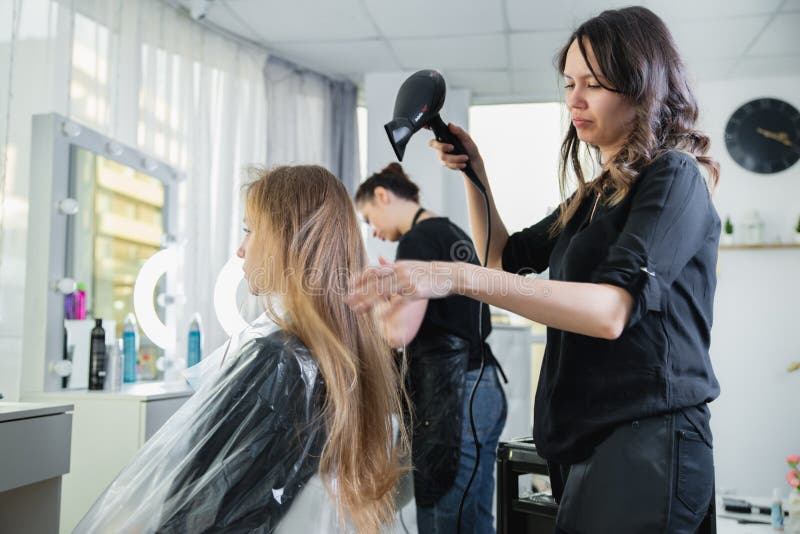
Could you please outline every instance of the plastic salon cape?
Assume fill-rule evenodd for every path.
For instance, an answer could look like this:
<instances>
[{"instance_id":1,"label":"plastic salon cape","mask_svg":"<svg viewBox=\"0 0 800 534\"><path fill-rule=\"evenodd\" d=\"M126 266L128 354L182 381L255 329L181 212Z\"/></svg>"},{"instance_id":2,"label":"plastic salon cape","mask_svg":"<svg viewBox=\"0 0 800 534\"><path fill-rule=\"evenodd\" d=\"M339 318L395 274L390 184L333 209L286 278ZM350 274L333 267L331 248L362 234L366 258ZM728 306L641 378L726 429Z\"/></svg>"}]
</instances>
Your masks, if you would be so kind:
<instances>
[{"instance_id":1,"label":"plastic salon cape","mask_svg":"<svg viewBox=\"0 0 800 534\"><path fill-rule=\"evenodd\" d=\"M98 499L76 528L77 533L111 532L115 533L292 532L329 532L341 530L334 501L328 495L317 472L321 453L326 437L321 413L325 397L324 385L316 363L308 350L298 339L275 327L263 316L230 343L227 352L218 352L209 357L201 374L187 378L198 390L144 446Z\"/></svg>"}]
</instances>

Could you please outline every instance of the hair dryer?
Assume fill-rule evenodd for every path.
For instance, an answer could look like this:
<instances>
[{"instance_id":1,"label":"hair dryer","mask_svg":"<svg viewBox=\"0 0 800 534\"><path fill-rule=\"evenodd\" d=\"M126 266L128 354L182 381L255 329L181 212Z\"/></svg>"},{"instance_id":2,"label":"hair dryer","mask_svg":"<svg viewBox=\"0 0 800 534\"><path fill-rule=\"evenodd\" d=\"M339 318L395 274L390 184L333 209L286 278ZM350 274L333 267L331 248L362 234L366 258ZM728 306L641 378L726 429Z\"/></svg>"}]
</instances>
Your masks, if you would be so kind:
<instances>
[{"instance_id":1,"label":"hair dryer","mask_svg":"<svg viewBox=\"0 0 800 534\"><path fill-rule=\"evenodd\" d=\"M384 126L398 160L402 161L406 145L415 132L424 127L429 127L433 132L437 140L454 146L453 154L467 154L460 140L451 132L439 114L445 100L446 90L445 80L438 71L425 69L412 74L401 86L396 97L394 112L394 119ZM485 193L485 188L468 162L463 171L480 191Z\"/></svg>"}]
</instances>

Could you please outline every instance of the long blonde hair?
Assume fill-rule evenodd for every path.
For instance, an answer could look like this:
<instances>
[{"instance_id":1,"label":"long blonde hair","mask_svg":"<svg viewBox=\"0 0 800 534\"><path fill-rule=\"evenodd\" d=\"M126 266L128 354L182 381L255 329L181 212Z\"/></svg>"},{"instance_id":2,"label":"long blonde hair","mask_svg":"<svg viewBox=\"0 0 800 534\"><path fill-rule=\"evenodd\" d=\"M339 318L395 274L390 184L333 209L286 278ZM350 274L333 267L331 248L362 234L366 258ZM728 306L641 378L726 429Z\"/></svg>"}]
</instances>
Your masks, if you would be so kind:
<instances>
[{"instance_id":1,"label":"long blonde hair","mask_svg":"<svg viewBox=\"0 0 800 534\"><path fill-rule=\"evenodd\" d=\"M328 440L321 457L319 470L331 494L336 496L341 518L349 517L359 532L376 532L380 526L393 521L394 489L402 471L400 460L407 453L408 441L403 422L404 391L392 353L373 314L356 315L343 301L351 274L363 271L367 264L367 257L354 207L344 186L331 172L319 166L299 165L251 170L252 183L248 186L246 196L246 217L252 233L251 250L263 260L262 294L279 293L283 311L279 316L268 302L268 312L281 327L296 336L308 347L318 363L326 387L326 401L323 413ZM400 433L399 446L393 447L392 416L398 418Z\"/></svg>"}]
</instances>

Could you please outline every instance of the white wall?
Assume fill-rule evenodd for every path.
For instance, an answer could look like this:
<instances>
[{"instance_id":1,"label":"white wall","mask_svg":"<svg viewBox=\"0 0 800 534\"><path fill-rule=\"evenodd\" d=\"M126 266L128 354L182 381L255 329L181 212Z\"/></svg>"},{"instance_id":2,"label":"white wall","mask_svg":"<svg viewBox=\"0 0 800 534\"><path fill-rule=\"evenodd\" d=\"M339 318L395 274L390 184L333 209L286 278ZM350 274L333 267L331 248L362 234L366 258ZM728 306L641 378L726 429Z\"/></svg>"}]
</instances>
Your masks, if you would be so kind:
<instances>
[{"instance_id":1,"label":"white wall","mask_svg":"<svg viewBox=\"0 0 800 534\"><path fill-rule=\"evenodd\" d=\"M470 233L464 184L460 174L442 167L434 153L427 145L433 134L426 130L422 130L413 136L406 149L402 165L413 181L419 185L421 205L440 215L449 217L454 223ZM384 124L392 120L397 90L412 72L367 73L364 85L365 104L368 110L367 141L367 177L396 159L384 129ZM470 98L470 91L448 88L445 105L441 114L444 122L451 122L467 127ZM379 254L393 260L397 244L383 243L369 235L367 239L367 248L371 261L376 262Z\"/></svg>"},{"instance_id":2,"label":"white wall","mask_svg":"<svg viewBox=\"0 0 800 534\"><path fill-rule=\"evenodd\" d=\"M800 400L800 373L786 373L790 362L800 360L800 335L797 322L800 315L800 249L773 249L769 250L721 250L718 265L718 281L711 352L713 364L722 388L721 397L711 404L718 491L734 490L743 495L769 495L775 486L787 492L785 456L800 452ZM712 136L712 153L721 163L721 183L715 202L721 217L730 215L735 227L747 211L757 209L765 222L765 240L774 241L777 235L785 242L791 242L791 233L800 213L800 163L783 172L772 175L759 175L742 169L728 156L724 143L724 130L727 120L737 107L750 100L761 97L781 98L800 110L800 76L701 83L697 85L697 94L701 107L701 128Z\"/></svg>"}]
</instances>

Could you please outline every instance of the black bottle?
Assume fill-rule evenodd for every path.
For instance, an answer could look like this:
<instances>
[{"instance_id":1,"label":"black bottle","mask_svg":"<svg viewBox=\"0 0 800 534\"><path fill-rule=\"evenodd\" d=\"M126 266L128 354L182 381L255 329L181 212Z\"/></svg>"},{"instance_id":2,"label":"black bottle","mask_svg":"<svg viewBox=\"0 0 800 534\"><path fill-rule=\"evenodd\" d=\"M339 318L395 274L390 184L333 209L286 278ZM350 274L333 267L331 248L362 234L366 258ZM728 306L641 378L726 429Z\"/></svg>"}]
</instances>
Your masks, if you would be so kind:
<instances>
[{"instance_id":1,"label":"black bottle","mask_svg":"<svg viewBox=\"0 0 800 534\"><path fill-rule=\"evenodd\" d=\"M107 358L105 340L105 332L102 326L102 319L97 318L95 327L91 331L90 353L89 366L89 390L102 390L104 387L104 382L106 374L106 364Z\"/></svg>"}]
</instances>

